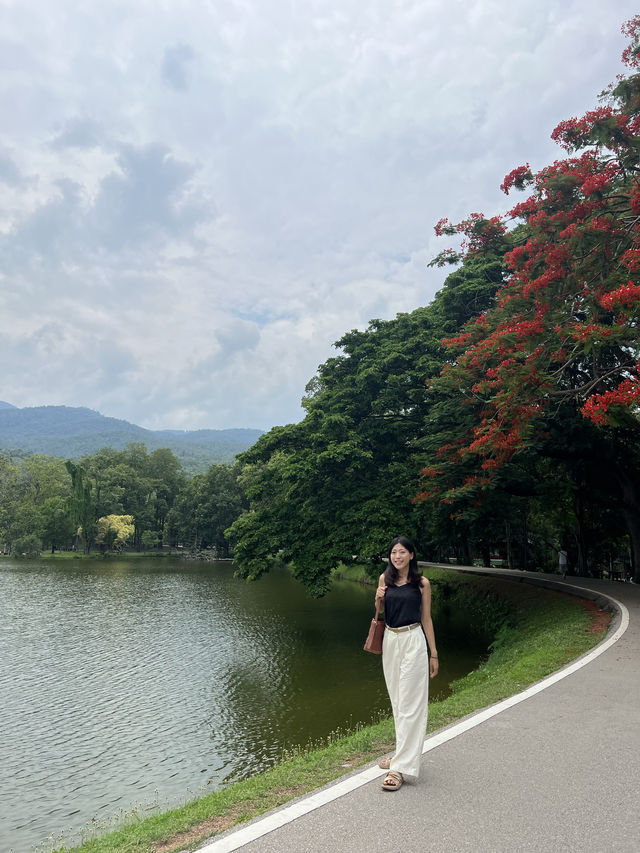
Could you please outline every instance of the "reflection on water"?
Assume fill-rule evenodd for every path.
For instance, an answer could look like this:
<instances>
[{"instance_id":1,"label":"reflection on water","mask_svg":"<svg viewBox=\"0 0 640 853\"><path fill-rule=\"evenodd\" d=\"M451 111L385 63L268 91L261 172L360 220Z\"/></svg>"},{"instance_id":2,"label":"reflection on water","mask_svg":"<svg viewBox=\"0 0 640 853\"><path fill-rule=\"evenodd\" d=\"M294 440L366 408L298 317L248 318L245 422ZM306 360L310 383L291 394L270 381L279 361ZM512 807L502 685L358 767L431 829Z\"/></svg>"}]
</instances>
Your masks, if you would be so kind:
<instances>
[{"instance_id":1,"label":"reflection on water","mask_svg":"<svg viewBox=\"0 0 640 853\"><path fill-rule=\"evenodd\" d=\"M320 739L333 731L368 722L389 710L379 657L363 653L362 646L372 611L373 589L340 582L322 601L312 600L284 571L274 572L250 586L234 578L229 563L198 564L167 560L111 561L0 563L0 684L3 723L0 744L0 849L24 853L51 834L108 818L139 803L179 803L206 787L213 789L271 766L288 748ZM469 648L469 640L442 619L435 623L444 669L431 694L446 691L448 682L476 666L483 647Z\"/></svg>"}]
</instances>

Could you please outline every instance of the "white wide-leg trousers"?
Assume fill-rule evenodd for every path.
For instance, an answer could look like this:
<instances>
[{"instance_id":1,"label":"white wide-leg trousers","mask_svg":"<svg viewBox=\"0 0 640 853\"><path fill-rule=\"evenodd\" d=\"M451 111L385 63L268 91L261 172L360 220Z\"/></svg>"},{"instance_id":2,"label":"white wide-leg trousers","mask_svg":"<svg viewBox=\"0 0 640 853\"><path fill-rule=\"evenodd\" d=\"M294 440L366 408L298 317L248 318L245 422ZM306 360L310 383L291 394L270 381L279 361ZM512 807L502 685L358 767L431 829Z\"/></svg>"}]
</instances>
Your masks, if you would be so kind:
<instances>
[{"instance_id":1,"label":"white wide-leg trousers","mask_svg":"<svg viewBox=\"0 0 640 853\"><path fill-rule=\"evenodd\" d=\"M395 725L396 741L395 754L390 764L390 769L414 778L419 777L422 748L426 733L428 712L429 668L426 642L422 627L398 633L386 629L383 639L383 671L392 707Z\"/></svg>"}]
</instances>

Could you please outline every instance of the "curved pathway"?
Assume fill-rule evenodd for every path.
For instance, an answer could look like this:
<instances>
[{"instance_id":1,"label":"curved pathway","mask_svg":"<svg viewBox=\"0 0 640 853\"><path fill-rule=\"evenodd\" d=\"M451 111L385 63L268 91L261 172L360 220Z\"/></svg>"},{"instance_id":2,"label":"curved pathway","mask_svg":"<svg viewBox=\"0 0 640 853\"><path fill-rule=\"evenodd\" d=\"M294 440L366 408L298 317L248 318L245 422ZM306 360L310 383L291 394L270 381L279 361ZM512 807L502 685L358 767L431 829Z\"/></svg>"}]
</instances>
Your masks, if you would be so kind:
<instances>
[{"instance_id":1,"label":"curved pathway","mask_svg":"<svg viewBox=\"0 0 640 853\"><path fill-rule=\"evenodd\" d=\"M557 575L446 566L454 570L496 575L582 593L594 599L604 595L618 603L611 629L601 644L582 658L519 695L470 716L425 738L422 775L417 785L406 784L397 795L381 791L381 770L372 765L219 837L201 848L201 853L326 853L329 849L339 853L424 853L521 853L638 853L640 846L640 585L579 578L560 580Z\"/></svg>"}]
</instances>

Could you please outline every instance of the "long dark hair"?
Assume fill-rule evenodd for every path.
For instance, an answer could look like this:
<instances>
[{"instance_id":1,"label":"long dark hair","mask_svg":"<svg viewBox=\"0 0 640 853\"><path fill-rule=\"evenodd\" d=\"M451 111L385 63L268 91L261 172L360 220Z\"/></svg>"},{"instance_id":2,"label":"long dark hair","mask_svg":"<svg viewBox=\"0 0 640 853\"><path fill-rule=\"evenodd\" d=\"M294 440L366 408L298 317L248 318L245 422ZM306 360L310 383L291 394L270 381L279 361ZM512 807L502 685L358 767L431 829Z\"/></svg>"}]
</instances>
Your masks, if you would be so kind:
<instances>
[{"instance_id":1,"label":"long dark hair","mask_svg":"<svg viewBox=\"0 0 640 853\"><path fill-rule=\"evenodd\" d=\"M417 561L415 545L405 536L398 536L393 539L388 548L388 564L384 574L384 581L387 586L391 586L396 584L398 573L390 558L391 552L395 545L400 545L413 555L409 564L408 579L407 583L420 588L422 576L419 570Z\"/></svg>"}]
</instances>

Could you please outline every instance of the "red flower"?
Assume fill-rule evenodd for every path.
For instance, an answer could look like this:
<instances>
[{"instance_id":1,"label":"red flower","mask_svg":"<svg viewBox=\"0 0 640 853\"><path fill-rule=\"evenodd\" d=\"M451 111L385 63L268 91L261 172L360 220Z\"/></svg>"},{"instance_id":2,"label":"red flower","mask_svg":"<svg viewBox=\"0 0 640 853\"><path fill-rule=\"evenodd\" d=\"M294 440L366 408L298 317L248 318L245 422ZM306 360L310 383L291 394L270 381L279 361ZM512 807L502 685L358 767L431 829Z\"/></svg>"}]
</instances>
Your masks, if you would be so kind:
<instances>
[{"instance_id":1,"label":"red flower","mask_svg":"<svg viewBox=\"0 0 640 853\"><path fill-rule=\"evenodd\" d=\"M506 194L508 194L511 188L515 187L518 189L522 189L533 180L533 176L530 165L531 164L527 163L523 166L517 167L508 174L499 188Z\"/></svg>"},{"instance_id":2,"label":"red flower","mask_svg":"<svg viewBox=\"0 0 640 853\"><path fill-rule=\"evenodd\" d=\"M640 307L640 286L629 280L626 284L609 293L603 295L598 299L601 305L610 311L614 311L615 307L621 305L635 305Z\"/></svg>"},{"instance_id":3,"label":"red flower","mask_svg":"<svg viewBox=\"0 0 640 853\"><path fill-rule=\"evenodd\" d=\"M610 409L614 406L621 406L625 408L629 408L640 403L640 382L637 376L623 380L615 390L608 391L602 394L595 394L590 397L581 409L582 413L597 425L606 425L611 423Z\"/></svg>"}]
</instances>

